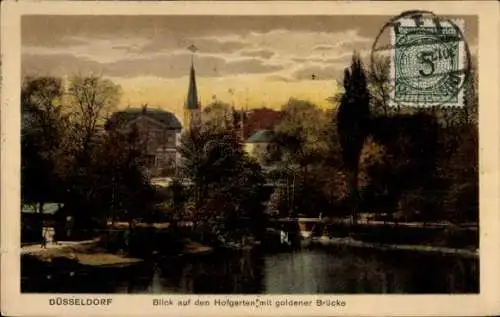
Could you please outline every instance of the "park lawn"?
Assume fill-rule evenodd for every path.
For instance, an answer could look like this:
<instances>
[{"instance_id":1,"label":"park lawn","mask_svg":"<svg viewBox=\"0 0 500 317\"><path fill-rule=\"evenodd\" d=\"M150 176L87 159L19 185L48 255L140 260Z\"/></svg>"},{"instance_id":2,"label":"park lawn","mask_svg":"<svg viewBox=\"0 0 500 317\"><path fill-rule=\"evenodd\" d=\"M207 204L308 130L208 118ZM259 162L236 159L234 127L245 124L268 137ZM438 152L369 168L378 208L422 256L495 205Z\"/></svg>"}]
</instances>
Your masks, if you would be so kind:
<instances>
[{"instance_id":1,"label":"park lawn","mask_svg":"<svg viewBox=\"0 0 500 317\"><path fill-rule=\"evenodd\" d=\"M82 253L80 254L76 254L76 258L80 264L90 266L111 266L126 265L140 262L143 260L135 258L131 258L119 255L107 253L96 253L88 254Z\"/></svg>"},{"instance_id":2,"label":"park lawn","mask_svg":"<svg viewBox=\"0 0 500 317\"><path fill-rule=\"evenodd\" d=\"M203 254L211 252L213 248L202 244L198 242L187 239L185 239L184 242L184 253L187 254Z\"/></svg>"},{"instance_id":3,"label":"park lawn","mask_svg":"<svg viewBox=\"0 0 500 317\"><path fill-rule=\"evenodd\" d=\"M57 258L61 259L62 258L75 261L82 265L98 267L96 266L119 266L137 263L142 261L141 259L128 257L123 255L109 253L97 248L94 246L69 246L61 248L48 249L44 252L37 253L36 257L43 261L50 262Z\"/></svg>"}]
</instances>

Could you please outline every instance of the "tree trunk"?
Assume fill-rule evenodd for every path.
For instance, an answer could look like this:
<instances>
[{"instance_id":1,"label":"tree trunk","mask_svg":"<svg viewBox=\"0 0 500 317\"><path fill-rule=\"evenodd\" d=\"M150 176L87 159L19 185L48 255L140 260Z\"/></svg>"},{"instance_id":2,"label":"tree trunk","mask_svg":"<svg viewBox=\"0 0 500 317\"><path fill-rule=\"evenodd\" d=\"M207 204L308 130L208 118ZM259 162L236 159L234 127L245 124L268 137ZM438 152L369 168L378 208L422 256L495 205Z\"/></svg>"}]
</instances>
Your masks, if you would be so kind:
<instances>
[{"instance_id":1,"label":"tree trunk","mask_svg":"<svg viewBox=\"0 0 500 317\"><path fill-rule=\"evenodd\" d=\"M350 175L350 182L349 180L350 186L349 185L350 194L350 198L351 218L351 222L352 226L357 224L358 214L358 205L359 201L358 192L358 167L355 167L351 170Z\"/></svg>"},{"instance_id":2,"label":"tree trunk","mask_svg":"<svg viewBox=\"0 0 500 317\"><path fill-rule=\"evenodd\" d=\"M38 209L37 224L39 227L42 233L42 235L44 234L43 231L43 212L44 202L39 202L38 205Z\"/></svg>"},{"instance_id":3,"label":"tree trunk","mask_svg":"<svg viewBox=\"0 0 500 317\"><path fill-rule=\"evenodd\" d=\"M128 218L129 216L128 223L128 242L127 244L128 248L128 252L130 255L133 251L134 252L132 243L134 238L135 227L134 223L134 219L133 215L129 212Z\"/></svg>"}]
</instances>

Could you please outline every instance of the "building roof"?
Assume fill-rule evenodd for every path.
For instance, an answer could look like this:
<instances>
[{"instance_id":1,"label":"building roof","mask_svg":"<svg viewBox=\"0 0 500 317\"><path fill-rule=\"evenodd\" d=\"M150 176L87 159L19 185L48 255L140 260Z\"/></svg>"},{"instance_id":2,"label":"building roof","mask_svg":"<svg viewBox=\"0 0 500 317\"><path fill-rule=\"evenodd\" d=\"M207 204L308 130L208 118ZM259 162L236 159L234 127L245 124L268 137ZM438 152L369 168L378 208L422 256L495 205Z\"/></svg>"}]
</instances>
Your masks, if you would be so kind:
<instances>
[{"instance_id":1,"label":"building roof","mask_svg":"<svg viewBox=\"0 0 500 317\"><path fill-rule=\"evenodd\" d=\"M279 124L283 116L283 112L271 109L265 108L256 108L258 109L253 109L247 113L247 115L244 126L244 132L246 137L251 136L255 132L259 130L273 130L275 126Z\"/></svg>"},{"instance_id":2,"label":"building roof","mask_svg":"<svg viewBox=\"0 0 500 317\"><path fill-rule=\"evenodd\" d=\"M274 134L273 131L269 130L258 130L247 139L246 143L268 143L273 142L274 138Z\"/></svg>"},{"instance_id":3,"label":"building roof","mask_svg":"<svg viewBox=\"0 0 500 317\"><path fill-rule=\"evenodd\" d=\"M114 125L118 124L118 125L126 123L136 119L141 116L145 116L160 122L165 125L169 129L182 129L182 126L174 114L170 112L164 110L158 109L152 109L143 107L145 108L131 108L126 110L113 113L111 117L107 121L105 125L106 130L112 129Z\"/></svg>"}]
</instances>

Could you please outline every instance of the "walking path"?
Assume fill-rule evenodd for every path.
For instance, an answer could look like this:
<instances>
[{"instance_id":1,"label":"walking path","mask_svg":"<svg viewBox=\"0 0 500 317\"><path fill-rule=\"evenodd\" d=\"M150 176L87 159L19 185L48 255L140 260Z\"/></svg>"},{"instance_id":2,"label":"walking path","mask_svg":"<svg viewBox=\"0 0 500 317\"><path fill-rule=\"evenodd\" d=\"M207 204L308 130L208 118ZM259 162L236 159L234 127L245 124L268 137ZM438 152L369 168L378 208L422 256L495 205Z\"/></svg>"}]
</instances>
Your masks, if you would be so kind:
<instances>
[{"instance_id":1,"label":"walking path","mask_svg":"<svg viewBox=\"0 0 500 317\"><path fill-rule=\"evenodd\" d=\"M40 243L32 245L24 246L21 249L21 254L36 254L46 252L50 250L57 249L61 249L67 247L72 247L79 246L96 243L99 241L99 237L95 239L90 240L74 241L60 241L56 244L52 243L47 243L46 248L42 248Z\"/></svg>"}]
</instances>

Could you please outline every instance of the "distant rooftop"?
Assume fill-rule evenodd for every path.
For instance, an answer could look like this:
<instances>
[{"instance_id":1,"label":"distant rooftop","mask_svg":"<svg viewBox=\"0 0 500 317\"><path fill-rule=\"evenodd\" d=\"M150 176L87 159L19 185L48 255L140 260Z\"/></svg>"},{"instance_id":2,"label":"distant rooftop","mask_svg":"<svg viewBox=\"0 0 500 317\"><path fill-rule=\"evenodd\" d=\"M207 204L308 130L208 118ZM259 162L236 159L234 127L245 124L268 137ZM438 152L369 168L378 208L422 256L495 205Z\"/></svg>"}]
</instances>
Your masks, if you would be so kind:
<instances>
[{"instance_id":1,"label":"distant rooftop","mask_svg":"<svg viewBox=\"0 0 500 317\"><path fill-rule=\"evenodd\" d=\"M274 135L273 131L269 130L258 130L249 137L246 142L249 143L269 143L273 141L274 139Z\"/></svg>"},{"instance_id":2,"label":"distant rooftop","mask_svg":"<svg viewBox=\"0 0 500 317\"><path fill-rule=\"evenodd\" d=\"M113 127L113 125L126 123L136 119L140 116L145 116L160 122L167 126L168 129L182 129L182 126L174 114L170 112L156 108L130 108L125 110L116 112L109 118L105 125L105 129L107 130Z\"/></svg>"}]
</instances>

